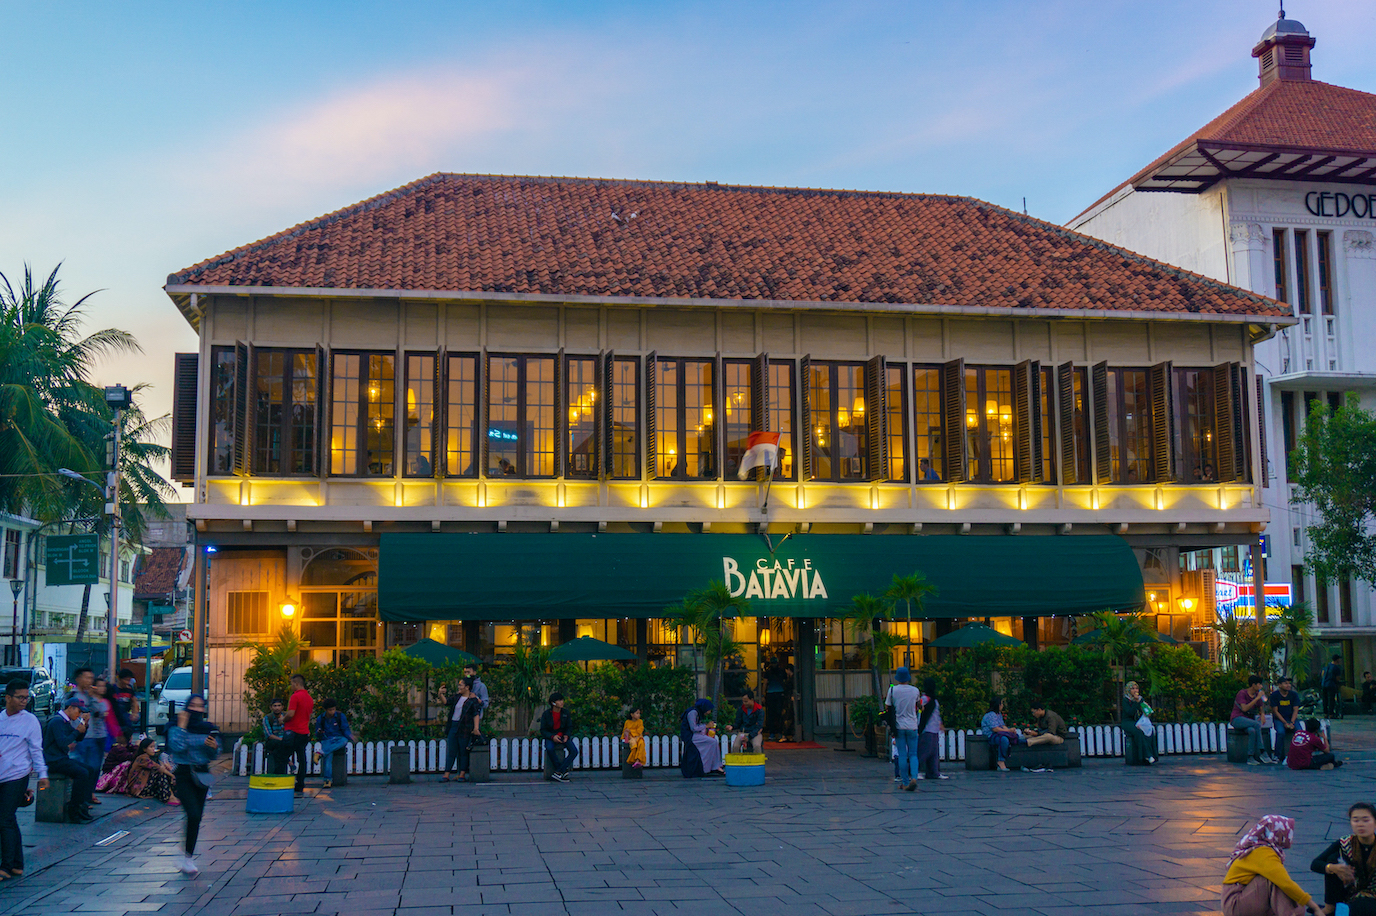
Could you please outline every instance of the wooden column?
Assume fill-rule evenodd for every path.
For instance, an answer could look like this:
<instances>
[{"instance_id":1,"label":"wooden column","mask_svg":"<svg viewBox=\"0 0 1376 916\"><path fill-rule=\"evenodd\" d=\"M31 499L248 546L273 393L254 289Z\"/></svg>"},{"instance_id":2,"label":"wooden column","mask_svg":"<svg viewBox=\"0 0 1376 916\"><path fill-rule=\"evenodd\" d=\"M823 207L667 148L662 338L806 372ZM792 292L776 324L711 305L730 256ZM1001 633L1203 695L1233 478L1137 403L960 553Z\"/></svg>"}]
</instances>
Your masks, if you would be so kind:
<instances>
[{"instance_id":1,"label":"wooden column","mask_svg":"<svg viewBox=\"0 0 1376 916\"><path fill-rule=\"evenodd\" d=\"M795 618L795 689L799 697L795 719L795 739L801 741L811 741L815 739L816 711L815 674L816 652L815 621L811 618Z\"/></svg>"}]
</instances>

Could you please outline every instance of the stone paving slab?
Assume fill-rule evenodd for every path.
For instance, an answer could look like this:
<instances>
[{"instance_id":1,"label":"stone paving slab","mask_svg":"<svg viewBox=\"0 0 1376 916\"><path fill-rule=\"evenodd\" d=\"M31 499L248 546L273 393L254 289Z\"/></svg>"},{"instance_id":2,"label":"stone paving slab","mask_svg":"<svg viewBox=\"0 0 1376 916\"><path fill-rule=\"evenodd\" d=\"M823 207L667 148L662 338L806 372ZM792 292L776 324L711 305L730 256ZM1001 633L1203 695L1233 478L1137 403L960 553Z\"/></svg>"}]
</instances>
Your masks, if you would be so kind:
<instances>
[{"instance_id":1,"label":"stone paving slab","mask_svg":"<svg viewBox=\"0 0 1376 916\"><path fill-rule=\"evenodd\" d=\"M715 780L684 781L674 772L649 772L639 781L623 781L615 774L579 773L565 786L514 773L482 785L442 784L429 777L395 788L379 777L354 777L344 789L309 790L288 816L245 814L245 780L227 777L218 785L201 830L200 877L187 879L174 870L183 823L180 809L110 798L93 825L25 825L29 872L22 881L0 883L0 913L28 916L146 913L199 916L501 914L641 914L645 916L853 916L890 913L943 913L1116 916L1215 913L1226 856L1240 833L1262 814L1281 812L1298 820L1291 872L1312 893L1323 883L1306 869L1308 860L1343 829L1347 804L1376 796L1376 753L1360 749L1348 767L1325 774L1229 765L1220 757L1166 758L1156 769L1126 769L1120 761L1086 761L1085 768L1046 774L972 773L950 766L950 781L920 783L918 793L898 792L886 763L823 750L773 752L766 787L734 790ZM93 844L119 830L130 834L101 849Z\"/></svg>"}]
</instances>

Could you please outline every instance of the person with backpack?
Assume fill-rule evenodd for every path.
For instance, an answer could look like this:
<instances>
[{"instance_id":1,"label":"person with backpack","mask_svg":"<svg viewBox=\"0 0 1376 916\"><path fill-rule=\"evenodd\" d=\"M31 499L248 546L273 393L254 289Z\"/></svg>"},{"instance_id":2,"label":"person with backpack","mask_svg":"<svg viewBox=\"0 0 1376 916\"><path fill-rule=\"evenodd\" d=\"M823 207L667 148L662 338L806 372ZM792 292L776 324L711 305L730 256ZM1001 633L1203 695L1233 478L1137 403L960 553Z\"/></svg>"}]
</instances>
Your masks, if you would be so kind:
<instances>
[{"instance_id":1,"label":"person with backpack","mask_svg":"<svg viewBox=\"0 0 1376 916\"><path fill-rule=\"evenodd\" d=\"M1321 679L1322 698L1324 715L1330 718L1336 715L1339 707L1340 689L1343 683L1342 658L1341 653L1334 653L1329 664L1324 669Z\"/></svg>"},{"instance_id":2,"label":"person with backpack","mask_svg":"<svg viewBox=\"0 0 1376 916\"><path fill-rule=\"evenodd\" d=\"M322 703L323 712L317 719L316 728L321 748L316 752L315 759L320 763L323 780L323 788L331 788L333 780L333 759L334 753L356 739L344 714L340 712L335 699L327 698Z\"/></svg>"}]
</instances>

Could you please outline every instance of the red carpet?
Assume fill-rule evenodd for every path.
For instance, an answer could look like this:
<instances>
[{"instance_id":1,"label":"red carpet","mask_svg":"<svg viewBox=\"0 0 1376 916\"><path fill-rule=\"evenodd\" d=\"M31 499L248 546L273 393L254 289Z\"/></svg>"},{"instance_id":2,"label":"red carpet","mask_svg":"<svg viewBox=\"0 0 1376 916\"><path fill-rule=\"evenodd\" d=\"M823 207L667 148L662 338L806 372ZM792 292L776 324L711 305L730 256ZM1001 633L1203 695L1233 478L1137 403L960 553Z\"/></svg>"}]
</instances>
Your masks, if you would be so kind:
<instances>
[{"instance_id":1,"label":"red carpet","mask_svg":"<svg viewBox=\"0 0 1376 916\"><path fill-rule=\"evenodd\" d=\"M825 746L813 741L795 742L783 742L785 743L765 741L763 746L765 750L778 750L823 749Z\"/></svg>"}]
</instances>

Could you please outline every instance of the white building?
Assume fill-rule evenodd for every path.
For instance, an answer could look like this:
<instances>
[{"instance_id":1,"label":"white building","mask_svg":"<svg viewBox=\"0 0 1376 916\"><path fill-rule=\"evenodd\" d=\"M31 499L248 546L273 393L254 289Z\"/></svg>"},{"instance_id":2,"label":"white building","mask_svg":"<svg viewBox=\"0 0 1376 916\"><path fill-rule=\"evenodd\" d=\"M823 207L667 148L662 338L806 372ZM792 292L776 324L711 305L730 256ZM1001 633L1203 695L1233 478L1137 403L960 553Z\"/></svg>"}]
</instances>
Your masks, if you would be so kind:
<instances>
[{"instance_id":1,"label":"white building","mask_svg":"<svg viewBox=\"0 0 1376 916\"><path fill-rule=\"evenodd\" d=\"M1310 601L1326 645L1345 654L1350 685L1374 664L1372 635L1376 633L1371 587L1361 582L1317 582L1304 565L1309 517L1302 507L1291 507L1285 456L1294 448L1307 405L1319 399L1338 405L1348 392L1357 392L1367 408L1376 403L1376 181L1376 95L1319 82L1311 78L1310 53L1316 42L1299 22L1283 18L1268 27L1251 53L1259 61L1260 87L1071 220L1069 228L1291 304L1299 322L1256 346L1257 381L1262 390L1262 444L1268 472L1262 476L1263 502L1270 510L1267 582L1291 582L1295 599Z\"/></svg>"}]
</instances>

